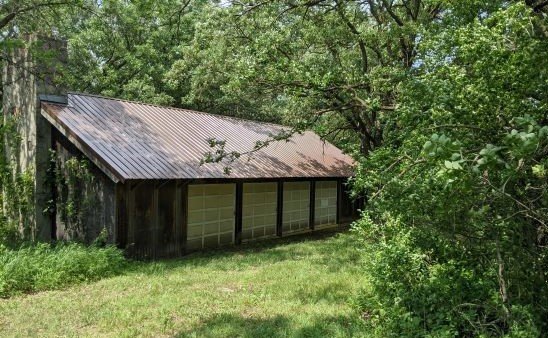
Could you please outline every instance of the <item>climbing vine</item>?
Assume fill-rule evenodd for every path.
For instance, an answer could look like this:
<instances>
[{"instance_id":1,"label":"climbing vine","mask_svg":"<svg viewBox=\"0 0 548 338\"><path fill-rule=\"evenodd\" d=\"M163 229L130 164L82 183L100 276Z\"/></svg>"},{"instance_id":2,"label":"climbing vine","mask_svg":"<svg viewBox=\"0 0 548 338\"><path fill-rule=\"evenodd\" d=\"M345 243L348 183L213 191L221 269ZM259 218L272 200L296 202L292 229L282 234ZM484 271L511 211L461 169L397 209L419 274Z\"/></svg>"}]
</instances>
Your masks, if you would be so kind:
<instances>
[{"instance_id":1,"label":"climbing vine","mask_svg":"<svg viewBox=\"0 0 548 338\"><path fill-rule=\"evenodd\" d=\"M19 114L5 114L3 122L0 127L0 244L15 245L25 240L35 240L38 234L34 220L37 213L35 199L36 193L35 170L43 170L43 168L23 167L20 163L21 136L19 126ZM53 216L56 210L58 221L63 223L65 233L72 239L83 239L86 232L84 220L86 213L93 209L90 207L96 203L97 195L94 191L94 178L90 170L90 164L87 160L64 153L57 153L51 149L50 156L50 164L46 174L46 184L52 193L51 198L42 212Z\"/></svg>"},{"instance_id":2,"label":"climbing vine","mask_svg":"<svg viewBox=\"0 0 548 338\"><path fill-rule=\"evenodd\" d=\"M86 232L85 215L97 201L97 195L92 191L94 186L94 177L90 170L90 164L88 160L75 157L71 157L65 160L62 155L57 156L56 152L51 151L51 162L54 166L53 175L54 175L55 193L54 199L48 209L52 211L56 209L58 218L65 226L65 230L71 239L82 238Z\"/></svg>"},{"instance_id":3,"label":"climbing vine","mask_svg":"<svg viewBox=\"0 0 548 338\"><path fill-rule=\"evenodd\" d=\"M34 188L34 181L31 167L20 171L17 155L17 153L11 152L7 149L19 149L21 142L21 138L17 130L17 126L18 120L17 115L5 114L3 123L0 127L0 187L1 185L0 198L2 207L0 213L0 243L10 244L14 244L23 239L34 238L37 230L26 225L31 224L30 220L35 210L35 206L33 202L35 193Z\"/></svg>"}]
</instances>

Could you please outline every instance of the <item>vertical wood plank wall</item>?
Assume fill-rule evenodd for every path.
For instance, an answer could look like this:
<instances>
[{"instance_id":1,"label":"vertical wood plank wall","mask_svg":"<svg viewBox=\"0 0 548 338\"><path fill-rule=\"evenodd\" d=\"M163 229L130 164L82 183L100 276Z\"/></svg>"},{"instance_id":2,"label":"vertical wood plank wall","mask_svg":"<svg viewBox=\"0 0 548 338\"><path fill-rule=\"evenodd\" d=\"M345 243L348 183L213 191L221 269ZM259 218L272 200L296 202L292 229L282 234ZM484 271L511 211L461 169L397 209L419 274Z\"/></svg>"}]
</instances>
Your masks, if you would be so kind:
<instances>
[{"instance_id":1,"label":"vertical wood plank wall","mask_svg":"<svg viewBox=\"0 0 548 338\"><path fill-rule=\"evenodd\" d=\"M120 247L125 248L128 243L128 226L129 222L128 217L128 185L124 185L120 183L116 185L116 197L117 201L116 218L116 234L114 239L114 243L117 243Z\"/></svg>"},{"instance_id":2,"label":"vertical wood plank wall","mask_svg":"<svg viewBox=\"0 0 548 338\"><path fill-rule=\"evenodd\" d=\"M315 201L316 181L310 181L310 195L309 200L310 198L309 207L309 228L310 230L314 230L315 224Z\"/></svg>"},{"instance_id":3,"label":"vertical wood plank wall","mask_svg":"<svg viewBox=\"0 0 548 338\"><path fill-rule=\"evenodd\" d=\"M181 183L177 182L175 188L175 225L176 223L175 231L177 251L177 255L181 255L185 253L186 233L186 225L182 222L186 222L186 214L183 220L184 211L183 208L187 209L186 208L186 203L183 207L183 201L186 201L186 195L183 200L184 192L183 191L186 187L186 185L183 186ZM185 233L183 236L183 230L184 229Z\"/></svg>"},{"instance_id":4,"label":"vertical wood plank wall","mask_svg":"<svg viewBox=\"0 0 548 338\"><path fill-rule=\"evenodd\" d=\"M179 185L180 192L181 198L180 204L179 202L176 208L180 210L181 217L180 222L176 224L181 224L181 253L184 254L187 252L186 245L187 241L188 215L188 203L187 205L188 197L188 184L189 183L185 182Z\"/></svg>"},{"instance_id":5,"label":"vertical wood plank wall","mask_svg":"<svg viewBox=\"0 0 548 338\"><path fill-rule=\"evenodd\" d=\"M135 209L135 188L138 183L129 183L127 187L128 195L128 236L127 234L128 242L128 246L131 246L135 241L135 213L134 215ZM130 253L131 253L133 248L130 248Z\"/></svg>"},{"instance_id":6,"label":"vertical wood plank wall","mask_svg":"<svg viewBox=\"0 0 548 338\"><path fill-rule=\"evenodd\" d=\"M342 182L343 181L339 180L337 182L337 200L336 223L339 224L340 224L341 215L341 211L342 199L341 197L342 193Z\"/></svg>"},{"instance_id":7,"label":"vertical wood plank wall","mask_svg":"<svg viewBox=\"0 0 548 338\"><path fill-rule=\"evenodd\" d=\"M279 181L277 185L277 213L276 228L276 232L277 236L282 236L283 222L283 189L284 183L283 181Z\"/></svg>"},{"instance_id":8,"label":"vertical wood plank wall","mask_svg":"<svg viewBox=\"0 0 548 338\"><path fill-rule=\"evenodd\" d=\"M158 236L159 228L159 190L160 184L154 185L152 205L152 220L153 226L152 231L152 246L150 251L150 255L155 258L159 256L159 251L163 249L159 247L159 240Z\"/></svg>"},{"instance_id":9,"label":"vertical wood plank wall","mask_svg":"<svg viewBox=\"0 0 548 338\"><path fill-rule=\"evenodd\" d=\"M136 240L136 203L136 188L143 182L139 181L131 182L117 186L117 203L120 207L117 214L118 230L116 236L118 245L128 249L129 254L142 258L156 258L183 255L188 252L187 244L188 212L188 185L194 182L182 180L172 181L168 184L174 184L175 193L174 210L174 225L173 240L166 244L169 248L163 247L165 239L160 240L159 236L165 236L163 227L159 222L159 199L160 189L167 181L159 182L154 185L152 199L150 241L144 243L153 247L143 248L134 247ZM243 200L243 181L237 181L235 194L234 233L235 244L240 244L242 240ZM276 236L284 236L283 227L284 182L278 179L277 183L276 218ZM315 230L315 218L316 220L315 209L316 198L322 198L316 195L316 180L309 180L310 186L309 231ZM343 199L341 197L344 192L342 179L331 179L336 182L337 190L336 196L337 206L335 226L340 225Z\"/></svg>"}]
</instances>

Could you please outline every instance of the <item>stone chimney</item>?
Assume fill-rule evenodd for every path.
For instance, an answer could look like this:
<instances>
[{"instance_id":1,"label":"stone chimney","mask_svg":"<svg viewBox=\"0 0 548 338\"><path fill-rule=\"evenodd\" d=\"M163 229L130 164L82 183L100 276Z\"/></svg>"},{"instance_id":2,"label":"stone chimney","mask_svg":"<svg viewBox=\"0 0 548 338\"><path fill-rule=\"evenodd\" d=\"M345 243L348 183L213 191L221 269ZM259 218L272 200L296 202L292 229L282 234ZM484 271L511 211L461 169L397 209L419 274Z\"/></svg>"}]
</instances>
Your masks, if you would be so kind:
<instances>
[{"instance_id":1,"label":"stone chimney","mask_svg":"<svg viewBox=\"0 0 548 338\"><path fill-rule=\"evenodd\" d=\"M11 176L6 185L12 184L10 188L4 187L3 210L9 221L15 222L24 238L30 240L51 240L51 220L46 210L51 199L52 187L48 184L49 152L51 145L51 126L40 113L40 95L65 95L55 81L56 75L61 69L60 65L66 61L67 55L66 42L56 39L33 36L24 37L24 46L6 50L7 60L4 64L2 75L3 93L3 122L7 131L4 137L4 156Z\"/></svg>"}]
</instances>

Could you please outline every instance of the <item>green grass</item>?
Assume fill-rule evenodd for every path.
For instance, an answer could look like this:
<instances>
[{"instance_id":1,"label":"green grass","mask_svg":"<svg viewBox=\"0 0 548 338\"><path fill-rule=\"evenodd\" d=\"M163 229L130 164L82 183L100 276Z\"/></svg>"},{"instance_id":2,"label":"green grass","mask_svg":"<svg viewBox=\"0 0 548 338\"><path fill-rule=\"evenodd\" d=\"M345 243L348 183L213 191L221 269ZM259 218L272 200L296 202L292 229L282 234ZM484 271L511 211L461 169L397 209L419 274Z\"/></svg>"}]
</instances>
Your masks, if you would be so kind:
<instances>
[{"instance_id":1,"label":"green grass","mask_svg":"<svg viewBox=\"0 0 548 338\"><path fill-rule=\"evenodd\" d=\"M0 245L0 297L5 298L18 294L57 289L82 282L96 281L106 277L114 276L124 271L127 262L122 251L112 246L105 247L87 246L75 243L59 243L55 245L44 243L33 245L26 245L13 249Z\"/></svg>"},{"instance_id":2,"label":"green grass","mask_svg":"<svg viewBox=\"0 0 548 338\"><path fill-rule=\"evenodd\" d=\"M358 313L350 304L354 296L363 285L360 256L353 236L349 232L332 236L303 237L246 245L237 248L190 255L178 260L132 264L124 274L92 283L78 285L64 290L50 291L0 300L0 336L96 336L127 337L141 336L154 337L342 337L366 336L365 326Z\"/></svg>"}]
</instances>

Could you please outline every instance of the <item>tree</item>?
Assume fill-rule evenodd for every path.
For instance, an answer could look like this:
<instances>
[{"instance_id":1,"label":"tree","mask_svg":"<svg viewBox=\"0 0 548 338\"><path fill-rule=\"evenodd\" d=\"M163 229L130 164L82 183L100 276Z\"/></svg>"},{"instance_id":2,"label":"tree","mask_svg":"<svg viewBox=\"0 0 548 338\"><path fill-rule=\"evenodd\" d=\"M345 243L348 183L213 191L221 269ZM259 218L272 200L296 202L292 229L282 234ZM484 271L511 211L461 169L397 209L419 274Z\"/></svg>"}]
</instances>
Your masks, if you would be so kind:
<instances>
[{"instance_id":1,"label":"tree","mask_svg":"<svg viewBox=\"0 0 548 338\"><path fill-rule=\"evenodd\" d=\"M398 108L392 123L401 127L398 131L385 135L385 143L361 163L355 184L369 195L368 214L360 223L371 255L367 269L372 278L372 290L362 300L363 309L372 317L372 322L391 333L471 336L508 334L529 336L542 335L547 329L545 319L548 314L547 252L548 184L546 169L548 165L548 81L548 42L546 38L547 16L521 2L492 1L476 8L457 3L436 27L422 37L417 58L422 61L414 75L403 83Z\"/></svg>"},{"instance_id":2,"label":"tree","mask_svg":"<svg viewBox=\"0 0 548 338\"><path fill-rule=\"evenodd\" d=\"M65 20L75 15L80 12L88 10L87 3L83 0L66 0L62 1L48 0L9 0L0 2L0 63L11 62L10 51L16 48L26 47L31 49L36 58L42 63L48 63L56 57L50 52L46 52L39 46L25 46L28 42L27 37L31 35L40 36L38 35L49 36L57 32L57 27ZM40 72L36 70L30 70L36 74Z\"/></svg>"},{"instance_id":3,"label":"tree","mask_svg":"<svg viewBox=\"0 0 548 338\"><path fill-rule=\"evenodd\" d=\"M44 27L53 27L53 22L59 23L51 19L55 17L61 17L65 14L65 10L69 8L83 8L83 1L71 0L58 1L52 0L7 0L0 3L0 31L2 31L2 37L4 41L7 38L12 38L17 34L36 32L44 29Z\"/></svg>"},{"instance_id":4,"label":"tree","mask_svg":"<svg viewBox=\"0 0 548 338\"><path fill-rule=\"evenodd\" d=\"M217 111L226 110L235 114L285 122L301 129L313 126L325 137L336 140L350 150L358 140L358 152L365 156L382 144L384 129L388 127L385 116L392 113L397 102L398 85L412 70L415 65L417 51L416 46L422 30L442 15L442 2L413 0L398 1L372 0L364 1L320 0L316 1L235 1L214 10L205 19L205 23L198 27L192 44L184 49L186 59L175 62L169 75L170 83L175 87L188 89L183 101ZM281 110L284 116L277 116Z\"/></svg>"},{"instance_id":5,"label":"tree","mask_svg":"<svg viewBox=\"0 0 548 338\"><path fill-rule=\"evenodd\" d=\"M67 88L80 91L159 104L178 106L183 93L166 85L165 74L176 60L186 57L181 53L181 48L192 38L195 24L198 21L201 11L208 1L170 0L154 1L150 0L131 2L109 0L95 4L93 10L77 18L61 28L70 44L69 72L65 80Z\"/></svg>"},{"instance_id":6,"label":"tree","mask_svg":"<svg viewBox=\"0 0 548 338\"><path fill-rule=\"evenodd\" d=\"M99 94L184 107L290 125L292 130L270 138L278 141L309 127L354 155L358 165L353 184L356 193L368 196L367 211L355 228L362 236L369 282L358 302L364 318L380 336L394 335L471 336L528 336L543 335L548 329L548 251L548 179L548 1L539 0L509 1L375 0L189 1L183 0L74 2L70 4L35 1L6 1L0 8L4 46L16 45L15 34L52 29L69 39L71 58L63 80L69 88ZM225 156L237 158L239 154L219 152L223 156L206 158L215 162ZM211 140L212 147L225 147L222 140ZM60 15L53 28L51 15ZM269 143L263 142L250 152Z\"/></svg>"},{"instance_id":7,"label":"tree","mask_svg":"<svg viewBox=\"0 0 548 338\"><path fill-rule=\"evenodd\" d=\"M68 40L69 54L68 62L60 79L63 87L73 90L162 104L175 104L180 101L181 92L171 90L165 84L164 75L176 58L181 58L180 47L193 37L194 22L198 19L200 10L210 1L200 0L193 1L185 0L140 1L130 2L113 0L101 1L75 0L58 1L50 0L4 1L0 6L0 27L3 37L4 61L10 48L18 48L24 45L23 37L30 34ZM41 64L50 62L57 57L51 53L45 53L37 46L29 46Z\"/></svg>"}]
</instances>

